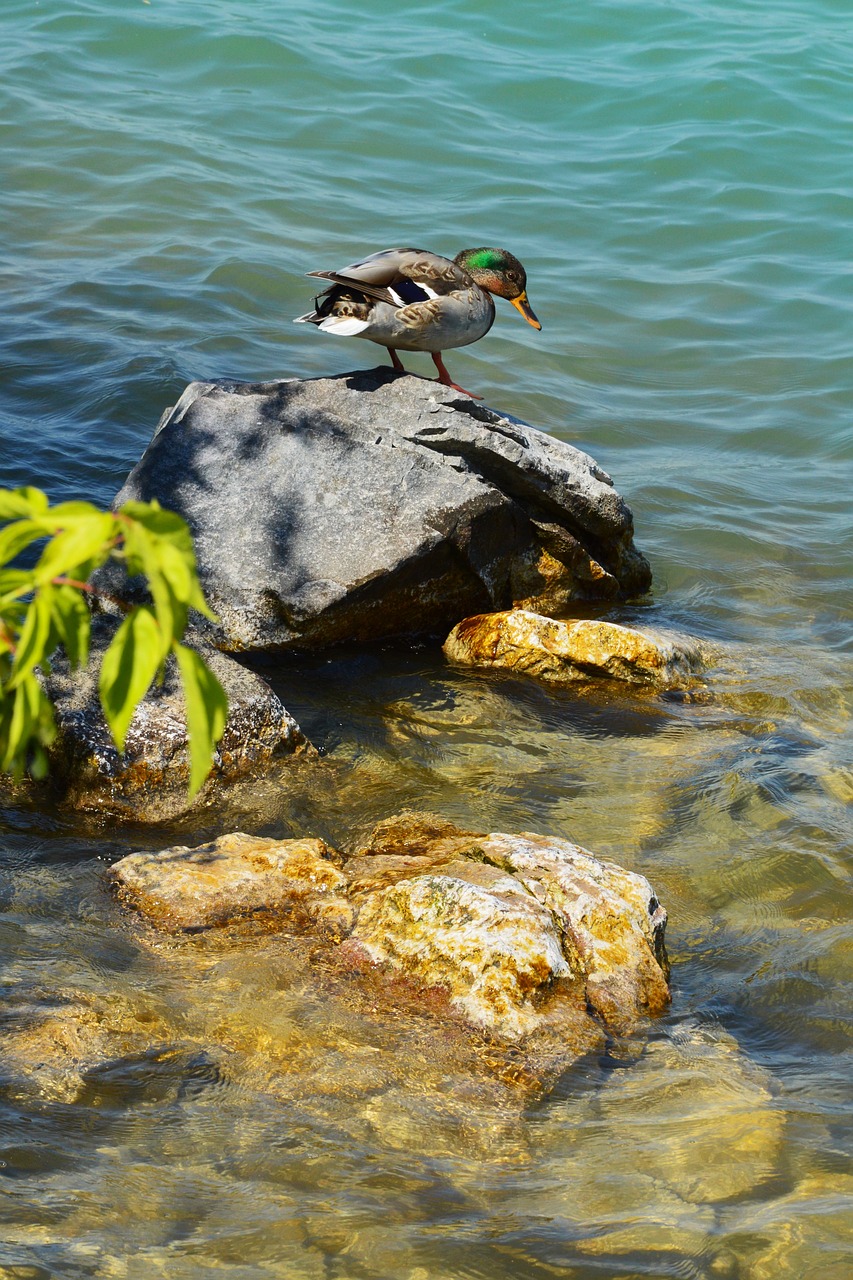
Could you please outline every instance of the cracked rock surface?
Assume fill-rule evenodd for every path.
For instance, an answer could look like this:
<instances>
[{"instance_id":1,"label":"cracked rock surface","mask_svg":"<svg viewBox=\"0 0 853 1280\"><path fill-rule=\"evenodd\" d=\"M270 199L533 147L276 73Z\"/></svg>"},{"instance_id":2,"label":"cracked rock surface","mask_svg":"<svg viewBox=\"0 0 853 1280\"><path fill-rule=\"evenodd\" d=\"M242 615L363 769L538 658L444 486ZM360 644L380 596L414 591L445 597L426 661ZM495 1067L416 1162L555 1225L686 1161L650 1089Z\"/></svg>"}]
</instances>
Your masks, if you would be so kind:
<instances>
[{"instance_id":1,"label":"cracked rock surface","mask_svg":"<svg viewBox=\"0 0 853 1280\"><path fill-rule=\"evenodd\" d=\"M505 1041L537 1040L568 1062L601 1043L604 1033L626 1034L669 1005L668 970L664 941L666 913L645 877L599 859L565 839L540 834L466 833L436 816L406 812L385 821L348 858L317 839L287 840L232 834L195 849L179 847L156 853L134 853L116 863L109 874L119 897L159 928L175 933L251 923L265 928L297 928L326 939L345 965L400 974L427 991L440 991L449 1009L473 1027Z\"/></svg>"},{"instance_id":2,"label":"cracked rock surface","mask_svg":"<svg viewBox=\"0 0 853 1280\"><path fill-rule=\"evenodd\" d=\"M262 383L192 383L164 419L115 501L155 499L184 517L192 529L203 591L220 620L214 642L228 649L320 648L333 643L442 632L473 613L519 605L557 612L573 600L619 599L645 592L652 581L648 563L634 545L632 513L609 477L588 454L428 380L378 368L330 378ZM97 575L101 586L115 594L134 594L117 565Z\"/></svg>"}]
</instances>

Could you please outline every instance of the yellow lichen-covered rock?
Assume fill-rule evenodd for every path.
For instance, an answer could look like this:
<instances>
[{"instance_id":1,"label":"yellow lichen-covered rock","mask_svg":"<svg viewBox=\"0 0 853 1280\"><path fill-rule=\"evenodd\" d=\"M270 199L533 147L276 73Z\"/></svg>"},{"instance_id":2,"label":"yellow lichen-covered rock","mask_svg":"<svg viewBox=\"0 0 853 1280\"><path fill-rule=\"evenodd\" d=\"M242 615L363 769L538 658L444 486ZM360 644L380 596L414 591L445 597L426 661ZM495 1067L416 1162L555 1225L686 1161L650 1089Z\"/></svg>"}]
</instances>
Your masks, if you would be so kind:
<instances>
[{"instance_id":1,"label":"yellow lichen-covered rock","mask_svg":"<svg viewBox=\"0 0 853 1280\"><path fill-rule=\"evenodd\" d=\"M175 847L156 853L133 853L112 866L110 879L121 900L143 912L156 926L174 932L204 929L252 920L273 924L291 917L315 922L337 932L349 932L354 914L347 900L339 894L346 881L337 865L338 856L320 839L277 840L234 833L197 848Z\"/></svg>"},{"instance_id":2,"label":"yellow lichen-covered rock","mask_svg":"<svg viewBox=\"0 0 853 1280\"><path fill-rule=\"evenodd\" d=\"M567 840L528 833L509 835L494 833L481 841L485 858L506 870L555 915L566 955L573 972L583 975L586 1000L614 1028L630 1027L642 1015L661 1013L669 1003L668 964L664 941L666 914L646 878L599 859Z\"/></svg>"},{"instance_id":3,"label":"yellow lichen-covered rock","mask_svg":"<svg viewBox=\"0 0 853 1280\"><path fill-rule=\"evenodd\" d=\"M400 829L413 839L420 855L409 858L385 851L398 849L393 820L385 821L344 868L361 909L352 935L375 960L400 968L428 985L443 987L471 1021L512 1039L547 1023L549 998L572 988L585 1012L588 1006L614 1030L628 1030L643 1016L660 1013L669 1004L668 967L664 943L666 915L646 878L599 859L566 840L527 833L474 835L432 828L433 838L417 841L417 815L400 815Z\"/></svg>"},{"instance_id":4,"label":"yellow lichen-covered rock","mask_svg":"<svg viewBox=\"0 0 853 1280\"><path fill-rule=\"evenodd\" d=\"M445 873L430 873L402 880L365 898L354 934L375 960L389 962L431 985L447 988L454 1003L475 1023L514 1037L533 1031L539 1020L531 998L570 972L550 913L510 876L490 867L477 868L480 874L471 876L467 865L451 864Z\"/></svg>"},{"instance_id":5,"label":"yellow lichen-covered rock","mask_svg":"<svg viewBox=\"0 0 853 1280\"><path fill-rule=\"evenodd\" d=\"M535 1047L538 1062L550 1074L602 1044L604 1026L620 1033L666 1008L669 996L663 935L667 916L645 878L598 859L566 840L533 834L470 833L435 815L406 812L379 824L347 861L319 839L275 840L233 834L198 848L133 854L116 863L109 874L120 899L143 913L157 927L172 933L257 922L267 929L286 925L314 936L323 963L346 968L349 977L374 990L408 986L438 1019L464 1020L505 1044L522 1040ZM345 945L323 950L324 934Z\"/></svg>"},{"instance_id":6,"label":"yellow lichen-covered rock","mask_svg":"<svg viewBox=\"0 0 853 1280\"><path fill-rule=\"evenodd\" d=\"M687 683L704 664L698 644L689 640L647 632L604 621L587 619L560 621L518 608L509 611L474 616L457 623L445 642L444 653L450 661L461 664L500 668L556 683L568 683L600 676L641 684L677 686Z\"/></svg>"}]
</instances>

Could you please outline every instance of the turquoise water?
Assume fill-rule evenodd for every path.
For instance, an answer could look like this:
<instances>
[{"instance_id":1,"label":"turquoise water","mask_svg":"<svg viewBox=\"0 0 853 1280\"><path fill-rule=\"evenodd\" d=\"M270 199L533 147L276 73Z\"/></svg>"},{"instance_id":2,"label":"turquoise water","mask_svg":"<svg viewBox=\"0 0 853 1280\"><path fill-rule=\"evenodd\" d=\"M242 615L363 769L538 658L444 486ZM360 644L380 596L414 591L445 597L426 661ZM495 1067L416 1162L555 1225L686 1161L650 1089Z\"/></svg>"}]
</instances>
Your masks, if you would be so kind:
<instances>
[{"instance_id":1,"label":"turquoise water","mask_svg":"<svg viewBox=\"0 0 853 1280\"><path fill-rule=\"evenodd\" d=\"M452 376L493 404L591 451L629 500L656 582L650 605L629 615L703 634L721 648L712 703L701 708L604 693L590 701L448 672L432 650L346 653L275 673L288 706L323 747L333 784L259 788L237 811L151 833L85 827L14 797L0 811L2 976L13 1034L34 991L154 1004L157 1025L186 1047L172 1056L129 1059L86 1081L80 1095L11 1078L0 1104L0 1171L7 1180L0 1276L255 1277L717 1277L847 1277L851 1263L849 1120L851 900L851 583L853 227L853 34L848 6L837 1L553 4L436 0L416 6L235 0L4 0L0 27L0 481L109 502L164 409L191 378L318 376L384 361L381 349L292 326L314 293L304 274L397 243L438 249L504 244L525 262L540 335L505 305L486 340L447 357ZM242 962L225 952L161 951L136 941L101 892L102 864L137 844L200 839L230 826L346 837L353 827L415 802L485 828L555 830L648 875L670 910L675 1002L642 1056L577 1069L548 1100L517 1115L504 1095L469 1095L461 1067L433 1066L416 1026L398 1036L333 995L319 1000L299 966L272 948ZM274 1081L264 1075L267 1052L290 1065ZM412 356L408 367L431 376L429 357ZM427 1056L389 1065L391 1051Z\"/></svg>"}]
</instances>

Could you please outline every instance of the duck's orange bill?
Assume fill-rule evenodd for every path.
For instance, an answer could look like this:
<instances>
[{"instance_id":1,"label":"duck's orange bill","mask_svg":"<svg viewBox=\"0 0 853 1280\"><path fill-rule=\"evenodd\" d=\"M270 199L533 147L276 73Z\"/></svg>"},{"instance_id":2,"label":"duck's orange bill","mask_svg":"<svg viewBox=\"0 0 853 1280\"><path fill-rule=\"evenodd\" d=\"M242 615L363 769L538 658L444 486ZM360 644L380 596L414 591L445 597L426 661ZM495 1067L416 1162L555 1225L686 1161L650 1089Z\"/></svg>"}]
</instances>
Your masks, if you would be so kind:
<instances>
[{"instance_id":1,"label":"duck's orange bill","mask_svg":"<svg viewBox=\"0 0 853 1280\"><path fill-rule=\"evenodd\" d=\"M529 304L525 290L519 296L510 300L513 306L517 308L528 323L537 330L541 330L542 327Z\"/></svg>"}]
</instances>

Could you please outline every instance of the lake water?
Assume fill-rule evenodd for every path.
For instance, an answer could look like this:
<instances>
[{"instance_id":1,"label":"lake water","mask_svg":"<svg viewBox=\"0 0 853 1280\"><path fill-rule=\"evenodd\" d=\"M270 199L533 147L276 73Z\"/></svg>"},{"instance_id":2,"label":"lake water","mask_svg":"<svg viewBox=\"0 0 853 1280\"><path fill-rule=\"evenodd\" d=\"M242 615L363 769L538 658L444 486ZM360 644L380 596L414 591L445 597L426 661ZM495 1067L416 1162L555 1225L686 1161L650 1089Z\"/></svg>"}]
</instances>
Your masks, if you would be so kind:
<instances>
[{"instance_id":1,"label":"lake water","mask_svg":"<svg viewBox=\"0 0 853 1280\"><path fill-rule=\"evenodd\" d=\"M58 1005L26 1072L4 1068L0 1112L0 1277L451 1280L846 1277L853 1272L849 1087L851 1063L851 583L853 232L853 28L842 0L647 0L560 6L540 0L430 0L417 6L336 0L4 0L0 24L0 484L38 483L54 497L110 501L166 407L192 378L320 376L383 362L382 349L292 326L315 292L303 275L397 243L438 249L504 244L524 261L541 335L503 304L486 340L447 357L451 375L489 402L593 453L628 499L656 580L649 603L609 615L682 628L715 642L721 655L702 705L607 690L587 698L448 670L431 646L331 654L273 673L286 704L325 752L323 775L257 787L218 812L152 831L78 823L15 792L0 811L0 1029L9 1052ZM211 939L166 946L132 929L103 891L104 864L135 847L197 842L235 825L266 833L318 833L336 842L407 804L436 810L479 829L553 831L647 875L669 910L674 1005L648 1038L570 1071L550 1097L519 1108L510 1091L443 1053L414 1012L394 1020L352 1001L284 939L265 939L247 956ZM61 1029L63 1008L94 1036L109 1019L155 1028L159 1051L121 1056L76 1082L50 1064L82 1053ZM431 376L429 357L412 356L408 367Z\"/></svg>"}]
</instances>

